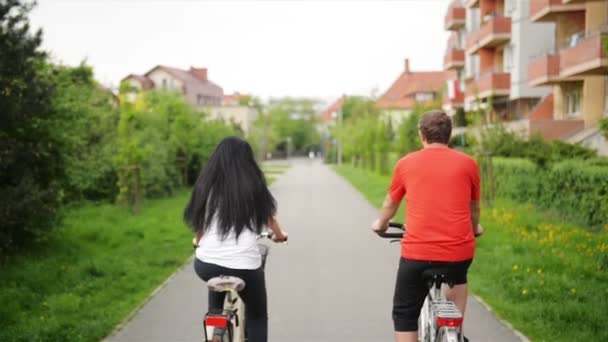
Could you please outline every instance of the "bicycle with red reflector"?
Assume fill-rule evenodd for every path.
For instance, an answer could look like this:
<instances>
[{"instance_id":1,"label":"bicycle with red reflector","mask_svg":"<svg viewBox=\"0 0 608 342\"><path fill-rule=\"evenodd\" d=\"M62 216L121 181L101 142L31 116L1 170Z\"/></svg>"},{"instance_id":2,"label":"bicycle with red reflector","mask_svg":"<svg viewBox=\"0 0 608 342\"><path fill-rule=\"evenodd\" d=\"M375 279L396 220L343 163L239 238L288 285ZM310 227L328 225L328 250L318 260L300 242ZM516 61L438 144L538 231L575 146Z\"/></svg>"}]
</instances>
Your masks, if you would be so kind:
<instances>
[{"instance_id":1,"label":"bicycle with red reflector","mask_svg":"<svg viewBox=\"0 0 608 342\"><path fill-rule=\"evenodd\" d=\"M243 290L247 284L240 278L232 276L219 276L210 279L207 283L208 291L225 292L226 294L222 310L215 312L208 312L205 316L203 325L204 325L205 342L243 342L247 341L246 331L245 310L245 305L239 296L239 292ZM269 250L269 246L262 244L258 244L262 258L262 268L264 268ZM272 239L272 233L268 232L264 232L258 236L258 240L263 238Z\"/></svg>"},{"instance_id":2,"label":"bicycle with red reflector","mask_svg":"<svg viewBox=\"0 0 608 342\"><path fill-rule=\"evenodd\" d=\"M450 279L450 273L448 269L436 268L432 268L423 272L422 276L429 289L428 295L426 296L418 321L418 339L422 342L469 342L461 333L463 321L463 315L452 301L447 300L442 290L443 286L453 287L453 283ZM397 239L402 239L406 231L404 224L391 222L388 226L394 231L376 232L380 237L391 239L398 241Z\"/></svg>"}]
</instances>

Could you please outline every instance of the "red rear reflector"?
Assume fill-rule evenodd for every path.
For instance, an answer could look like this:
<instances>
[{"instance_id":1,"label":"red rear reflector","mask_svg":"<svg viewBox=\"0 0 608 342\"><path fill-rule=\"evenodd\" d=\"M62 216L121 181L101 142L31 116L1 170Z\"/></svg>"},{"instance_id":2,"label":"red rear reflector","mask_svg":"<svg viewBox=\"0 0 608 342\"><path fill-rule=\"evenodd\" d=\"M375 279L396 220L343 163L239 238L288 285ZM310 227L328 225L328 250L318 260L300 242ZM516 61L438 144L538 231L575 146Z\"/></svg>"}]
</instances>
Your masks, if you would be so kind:
<instances>
[{"instance_id":1,"label":"red rear reflector","mask_svg":"<svg viewBox=\"0 0 608 342\"><path fill-rule=\"evenodd\" d=\"M462 317L458 318L441 317L437 317L437 325L440 327L458 327L462 326L463 319Z\"/></svg>"},{"instance_id":2,"label":"red rear reflector","mask_svg":"<svg viewBox=\"0 0 608 342\"><path fill-rule=\"evenodd\" d=\"M207 316L205 319L205 325L209 327L213 327L226 328L228 324L228 318L225 316Z\"/></svg>"}]
</instances>

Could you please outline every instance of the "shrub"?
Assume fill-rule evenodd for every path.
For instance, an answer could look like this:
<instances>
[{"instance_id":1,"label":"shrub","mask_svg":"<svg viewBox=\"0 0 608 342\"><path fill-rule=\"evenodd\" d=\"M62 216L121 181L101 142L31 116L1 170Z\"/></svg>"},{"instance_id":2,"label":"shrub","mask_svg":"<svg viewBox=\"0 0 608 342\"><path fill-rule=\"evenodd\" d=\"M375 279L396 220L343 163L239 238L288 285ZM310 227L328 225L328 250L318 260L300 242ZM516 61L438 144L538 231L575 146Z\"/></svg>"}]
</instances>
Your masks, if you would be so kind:
<instances>
[{"instance_id":1,"label":"shrub","mask_svg":"<svg viewBox=\"0 0 608 342\"><path fill-rule=\"evenodd\" d=\"M586 161L573 159L555 163L545 168L540 167L531 161L524 159L516 159L497 158L493 161L496 180L497 195L523 202L529 202L542 207L556 210L565 216L587 225L596 227L608 222L608 172L608 161L599 158Z\"/></svg>"}]
</instances>

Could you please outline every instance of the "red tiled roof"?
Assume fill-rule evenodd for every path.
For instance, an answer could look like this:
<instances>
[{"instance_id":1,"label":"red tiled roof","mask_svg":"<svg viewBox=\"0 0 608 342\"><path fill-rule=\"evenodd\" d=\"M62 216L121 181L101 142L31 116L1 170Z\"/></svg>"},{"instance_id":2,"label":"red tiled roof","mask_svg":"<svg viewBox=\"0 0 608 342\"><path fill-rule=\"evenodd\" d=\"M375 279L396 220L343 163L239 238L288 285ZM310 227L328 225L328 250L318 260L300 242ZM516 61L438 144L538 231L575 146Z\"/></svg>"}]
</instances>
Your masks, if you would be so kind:
<instances>
[{"instance_id":1,"label":"red tiled roof","mask_svg":"<svg viewBox=\"0 0 608 342\"><path fill-rule=\"evenodd\" d=\"M445 82L453 76L451 71L425 72L413 72L408 70L404 70L397 80L391 86L381 97L377 102L377 107L385 109L413 109L416 105L415 95L418 93L440 93L445 86Z\"/></svg>"},{"instance_id":2,"label":"red tiled roof","mask_svg":"<svg viewBox=\"0 0 608 342\"><path fill-rule=\"evenodd\" d=\"M132 79L136 80L141 83L143 90L153 89L154 85L153 81L149 78L145 76L133 74L131 74L121 80L121 82L128 79Z\"/></svg>"},{"instance_id":3,"label":"red tiled roof","mask_svg":"<svg viewBox=\"0 0 608 342\"><path fill-rule=\"evenodd\" d=\"M333 114L334 113L341 109L346 99L346 95L343 95L343 96L339 98L335 101L327 108L322 112L320 117L323 122L330 122L335 120L335 118Z\"/></svg>"},{"instance_id":4,"label":"red tiled roof","mask_svg":"<svg viewBox=\"0 0 608 342\"><path fill-rule=\"evenodd\" d=\"M223 89L216 84L207 79L207 69L192 68L188 71L163 65L157 65L144 75L147 76L157 69L161 69L170 74L184 83L186 97L193 103L197 103L197 96L200 95L210 96L218 99L218 105L223 99ZM202 75L204 72L204 80Z\"/></svg>"}]
</instances>

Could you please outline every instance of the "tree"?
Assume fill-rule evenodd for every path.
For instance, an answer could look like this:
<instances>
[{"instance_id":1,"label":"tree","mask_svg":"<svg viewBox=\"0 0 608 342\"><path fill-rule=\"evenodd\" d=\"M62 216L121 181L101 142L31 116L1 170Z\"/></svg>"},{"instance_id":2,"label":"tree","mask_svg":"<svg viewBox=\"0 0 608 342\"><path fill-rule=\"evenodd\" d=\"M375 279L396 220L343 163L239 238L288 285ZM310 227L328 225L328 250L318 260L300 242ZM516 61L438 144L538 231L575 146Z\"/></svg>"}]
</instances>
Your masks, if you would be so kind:
<instances>
[{"instance_id":1,"label":"tree","mask_svg":"<svg viewBox=\"0 0 608 342\"><path fill-rule=\"evenodd\" d=\"M113 94L108 90L99 85L93 78L93 70L83 62L78 67L58 66L52 66L52 81L55 87L55 93L52 100L53 115L57 117L58 128L55 132L63 142L62 153L65 159L66 179L62 187L66 195L66 200L73 201L84 199L98 200L114 198L117 194L116 179L116 173L111 160L115 154L115 144L119 114L117 102Z\"/></svg>"},{"instance_id":2,"label":"tree","mask_svg":"<svg viewBox=\"0 0 608 342\"><path fill-rule=\"evenodd\" d=\"M29 241L41 237L52 228L58 217L58 209L61 198L60 184L65 180L64 168L65 162L61 152L62 141L56 134L57 125L52 108L53 87L50 78L50 69L46 62L46 55L40 48L43 33L39 30L31 34L27 16L34 5L16 0L0 1L0 182L0 223L0 253L15 250Z\"/></svg>"}]
</instances>

